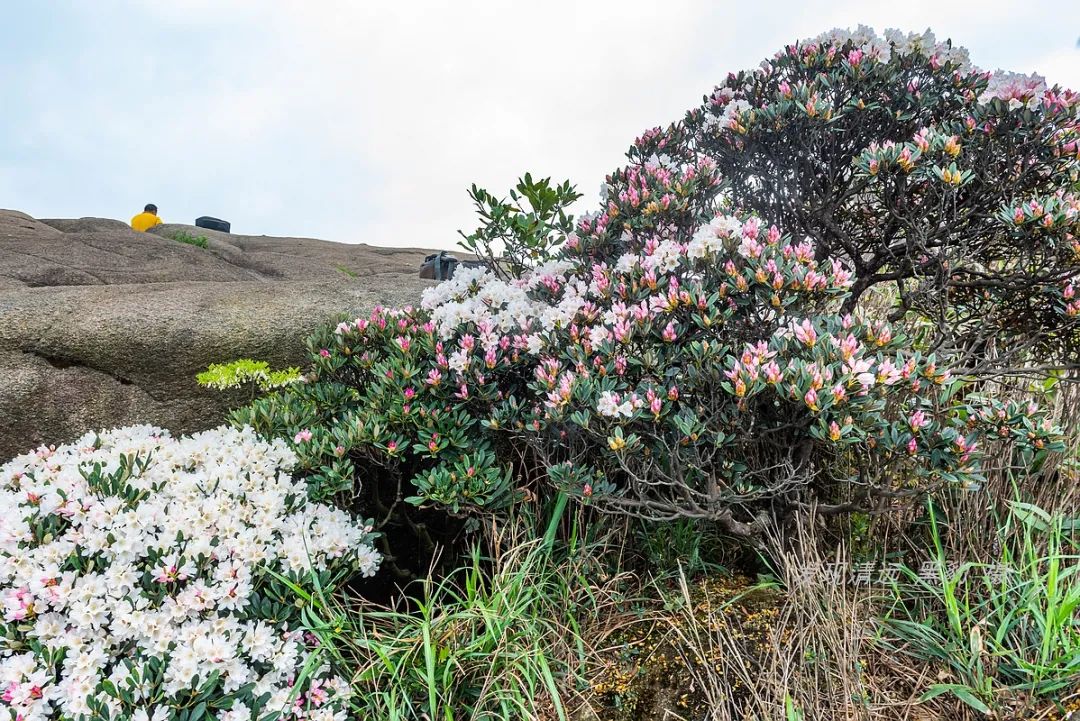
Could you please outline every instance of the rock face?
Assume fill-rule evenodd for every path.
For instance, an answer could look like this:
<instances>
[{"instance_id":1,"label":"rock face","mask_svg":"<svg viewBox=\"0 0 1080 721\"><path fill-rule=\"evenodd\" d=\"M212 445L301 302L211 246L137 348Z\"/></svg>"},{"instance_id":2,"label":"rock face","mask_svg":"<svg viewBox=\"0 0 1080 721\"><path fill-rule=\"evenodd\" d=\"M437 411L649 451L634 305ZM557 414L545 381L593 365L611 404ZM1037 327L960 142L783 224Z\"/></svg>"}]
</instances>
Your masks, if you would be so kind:
<instances>
[{"instance_id":1,"label":"rock face","mask_svg":"<svg viewBox=\"0 0 1080 721\"><path fill-rule=\"evenodd\" d=\"M163 226L139 235L118 221L92 219L39 221L14 211L0 211L0 428L0 460L40 444L66 442L89 430L145 422L183 433L216 425L240 398L198 388L193 376L211 363L246 357L267 360L277 366L303 363L305 339L316 327L342 314L354 317L377 304L400 305L416 302L427 283L415 277L425 250L385 249L307 239L225 235L189 226ZM206 250L170 239L179 230L209 238Z\"/></svg>"}]
</instances>

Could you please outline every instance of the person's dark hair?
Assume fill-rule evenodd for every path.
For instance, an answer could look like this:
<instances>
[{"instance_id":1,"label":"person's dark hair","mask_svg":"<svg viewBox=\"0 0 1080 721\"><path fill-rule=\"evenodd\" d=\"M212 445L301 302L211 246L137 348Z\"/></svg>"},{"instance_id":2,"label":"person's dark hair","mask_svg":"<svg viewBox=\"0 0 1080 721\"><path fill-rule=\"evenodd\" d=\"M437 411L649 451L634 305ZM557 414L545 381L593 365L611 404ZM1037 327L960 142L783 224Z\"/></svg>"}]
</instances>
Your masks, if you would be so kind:
<instances>
[{"instance_id":1,"label":"person's dark hair","mask_svg":"<svg viewBox=\"0 0 1080 721\"><path fill-rule=\"evenodd\" d=\"M151 203L152 204L147 204L144 208L144 212L157 213L158 209L156 205Z\"/></svg>"}]
</instances>

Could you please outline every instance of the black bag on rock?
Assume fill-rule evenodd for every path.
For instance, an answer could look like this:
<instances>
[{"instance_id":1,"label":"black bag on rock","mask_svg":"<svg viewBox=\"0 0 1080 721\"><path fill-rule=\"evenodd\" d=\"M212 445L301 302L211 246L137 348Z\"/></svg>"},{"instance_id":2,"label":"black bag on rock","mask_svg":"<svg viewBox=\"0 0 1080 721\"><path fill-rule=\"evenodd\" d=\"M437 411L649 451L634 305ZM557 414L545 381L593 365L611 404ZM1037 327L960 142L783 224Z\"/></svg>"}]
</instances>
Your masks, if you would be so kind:
<instances>
[{"instance_id":1,"label":"black bag on rock","mask_svg":"<svg viewBox=\"0 0 1080 721\"><path fill-rule=\"evenodd\" d=\"M459 262L457 258L448 254L445 250L441 252L429 255L425 258L421 266L419 276L424 279L429 279L441 281L451 278Z\"/></svg>"},{"instance_id":2,"label":"black bag on rock","mask_svg":"<svg viewBox=\"0 0 1080 721\"><path fill-rule=\"evenodd\" d=\"M199 227L214 230L226 233L230 233L231 224L229 222L216 218L208 216L201 216L195 220L196 227Z\"/></svg>"},{"instance_id":3,"label":"black bag on rock","mask_svg":"<svg viewBox=\"0 0 1080 721\"><path fill-rule=\"evenodd\" d=\"M440 281L452 278L458 267L486 267L488 263L481 261L462 261L445 251L440 251L439 253L428 255L421 265L419 276L420 278Z\"/></svg>"}]
</instances>

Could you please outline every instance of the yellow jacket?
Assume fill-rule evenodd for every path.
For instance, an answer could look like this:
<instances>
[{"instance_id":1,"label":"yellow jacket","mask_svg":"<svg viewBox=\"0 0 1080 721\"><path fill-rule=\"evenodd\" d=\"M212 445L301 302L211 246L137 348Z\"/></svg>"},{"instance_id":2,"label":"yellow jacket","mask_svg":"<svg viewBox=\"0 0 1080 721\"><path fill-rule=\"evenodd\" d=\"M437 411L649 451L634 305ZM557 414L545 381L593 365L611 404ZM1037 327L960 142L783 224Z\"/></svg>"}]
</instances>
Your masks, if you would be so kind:
<instances>
[{"instance_id":1,"label":"yellow jacket","mask_svg":"<svg viewBox=\"0 0 1080 721\"><path fill-rule=\"evenodd\" d=\"M144 232L150 228L162 223L159 217L155 214L147 212L143 212L131 218L131 227L138 232Z\"/></svg>"}]
</instances>

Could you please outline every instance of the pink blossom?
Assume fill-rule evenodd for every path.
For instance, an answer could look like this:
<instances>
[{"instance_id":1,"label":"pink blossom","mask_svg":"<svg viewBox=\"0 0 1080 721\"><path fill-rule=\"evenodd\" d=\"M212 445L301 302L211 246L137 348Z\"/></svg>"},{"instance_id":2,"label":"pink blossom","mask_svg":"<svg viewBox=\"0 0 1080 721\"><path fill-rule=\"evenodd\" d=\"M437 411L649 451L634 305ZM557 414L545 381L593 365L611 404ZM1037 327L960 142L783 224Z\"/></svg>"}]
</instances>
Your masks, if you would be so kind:
<instances>
[{"instance_id":1,"label":"pink blossom","mask_svg":"<svg viewBox=\"0 0 1080 721\"><path fill-rule=\"evenodd\" d=\"M850 333L840 342L840 350L841 356L844 361L850 361L858 350L859 346L857 339Z\"/></svg>"},{"instance_id":2,"label":"pink blossom","mask_svg":"<svg viewBox=\"0 0 1080 721\"><path fill-rule=\"evenodd\" d=\"M815 344L817 340L817 334L809 319L805 319L802 323L795 326L794 331L794 335L799 341L812 348Z\"/></svg>"},{"instance_id":3,"label":"pink blossom","mask_svg":"<svg viewBox=\"0 0 1080 721\"><path fill-rule=\"evenodd\" d=\"M841 427L833 420L829 425L829 436L831 440L836 441L840 439L842 435Z\"/></svg>"},{"instance_id":4,"label":"pink blossom","mask_svg":"<svg viewBox=\"0 0 1080 721\"><path fill-rule=\"evenodd\" d=\"M916 410L911 416L909 420L909 424L913 432L917 433L920 429L929 425L930 421L922 410Z\"/></svg>"},{"instance_id":5,"label":"pink blossom","mask_svg":"<svg viewBox=\"0 0 1080 721\"><path fill-rule=\"evenodd\" d=\"M742 233L743 237L752 240L757 238L760 230L761 222L759 218L755 217L751 217L742 225Z\"/></svg>"},{"instance_id":6,"label":"pink blossom","mask_svg":"<svg viewBox=\"0 0 1080 721\"><path fill-rule=\"evenodd\" d=\"M312 436L312 432L308 429L303 429L297 433L294 437L294 442L298 444L302 442L306 442L311 440Z\"/></svg>"}]
</instances>

